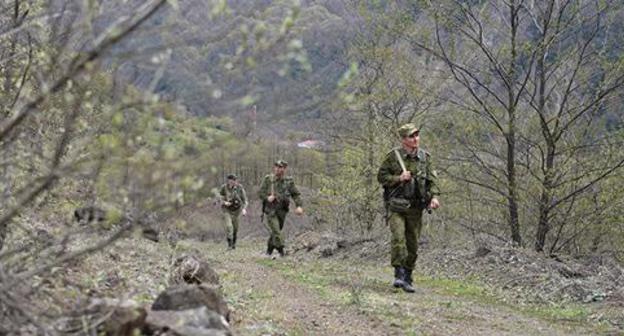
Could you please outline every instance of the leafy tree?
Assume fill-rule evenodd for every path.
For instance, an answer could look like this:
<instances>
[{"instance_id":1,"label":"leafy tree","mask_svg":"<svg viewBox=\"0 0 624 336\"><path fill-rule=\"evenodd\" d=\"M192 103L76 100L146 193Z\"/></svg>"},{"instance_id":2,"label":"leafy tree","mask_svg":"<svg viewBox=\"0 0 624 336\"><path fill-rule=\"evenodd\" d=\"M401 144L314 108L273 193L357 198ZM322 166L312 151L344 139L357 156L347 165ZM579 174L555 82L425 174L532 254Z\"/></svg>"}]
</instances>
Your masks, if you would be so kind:
<instances>
[{"instance_id":1,"label":"leafy tree","mask_svg":"<svg viewBox=\"0 0 624 336\"><path fill-rule=\"evenodd\" d=\"M179 13L196 14L174 0L85 2L13 0L2 5L0 16L0 81L4 87L1 93L0 148L2 152L0 184L0 231L4 247L0 253L0 309L2 313L0 332L15 333L28 329L34 333L54 334L50 324L63 315L64 301L53 299L44 306L37 304L38 289L33 290L32 281L51 275L57 267L105 248L131 230L151 228L168 230L157 225L186 204L205 201L213 187L221 183L225 174L232 171L243 172L244 177L257 179L269 166L245 163L271 150L267 143L251 144L238 136L237 121L230 118L200 118L189 113L188 108L171 96L158 94L173 80L167 71L172 59L178 58L174 36L156 33L175 26L174 19ZM280 46L289 49L287 36L294 23L282 22L265 28L265 33L272 38L261 49L265 54L280 55ZM107 221L83 226L73 225L71 217L75 209L84 206L102 207L106 212ZM212 20L222 25L212 31L228 28L227 7L223 1L206 4ZM239 106L241 95L222 97L224 105ZM285 11L285 18L296 16L296 8L286 3L281 6ZM215 53L222 36L214 35L215 46L206 47L205 52ZM135 85L127 85L133 67L138 77ZM233 79L235 73L223 71L222 82ZM232 64L243 64L245 59L239 54ZM146 70L137 70L138 65L149 65ZM235 45L243 42L229 39L228 43ZM187 49L191 55L198 50ZM185 78L192 84L193 78Z\"/></svg>"},{"instance_id":2,"label":"leafy tree","mask_svg":"<svg viewBox=\"0 0 624 336\"><path fill-rule=\"evenodd\" d=\"M2 199L0 203L0 231L4 237L11 228L11 240L0 255L2 265L0 307L5 312L1 324L4 332L16 333L19 327L27 324L33 326L41 333L52 333L32 300L36 293L24 287L26 281L49 273L52 268L106 246L132 227L132 223L127 223L114 233L83 248L72 250L67 248L67 243L76 237L76 230L59 228L52 234L36 226L38 219L23 220L17 216L36 216L30 210L58 206L56 196L67 179L88 172L81 168L99 155L81 155L91 138L100 133L99 125L113 115L105 108L111 106L110 89L112 82L98 70L102 61L117 43L135 31L151 16L167 4L164 0L149 1L130 6L127 16L104 26L96 26L98 7L92 2L76 3L13 0L4 4L0 15L1 77L4 89L0 95L0 101L3 108L0 126L0 149L2 153Z\"/></svg>"}]
</instances>

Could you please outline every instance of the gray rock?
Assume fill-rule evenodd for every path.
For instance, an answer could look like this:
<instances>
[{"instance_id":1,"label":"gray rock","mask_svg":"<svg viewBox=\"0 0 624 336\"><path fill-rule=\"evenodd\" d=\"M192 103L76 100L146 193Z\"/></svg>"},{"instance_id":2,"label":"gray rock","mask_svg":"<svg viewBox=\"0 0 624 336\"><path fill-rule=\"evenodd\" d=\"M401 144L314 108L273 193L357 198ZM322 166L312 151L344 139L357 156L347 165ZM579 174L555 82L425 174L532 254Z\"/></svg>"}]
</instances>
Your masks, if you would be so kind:
<instances>
[{"instance_id":1,"label":"gray rock","mask_svg":"<svg viewBox=\"0 0 624 336\"><path fill-rule=\"evenodd\" d=\"M176 311L204 307L221 315L229 321L229 316L230 312L226 302L216 287L212 287L206 284L196 285L184 284L186 285L178 285L168 288L157 297L151 308L156 311L161 310L172 310Z\"/></svg>"},{"instance_id":2,"label":"gray rock","mask_svg":"<svg viewBox=\"0 0 624 336\"><path fill-rule=\"evenodd\" d=\"M122 301L117 299L103 298L98 298L92 300L88 306L77 314L72 317L59 320L55 328L63 334L74 334L78 332L89 332L94 334L98 334L116 336L131 336L135 335L143 329L147 314L146 310L135 302L131 300Z\"/></svg>"},{"instance_id":3,"label":"gray rock","mask_svg":"<svg viewBox=\"0 0 624 336\"><path fill-rule=\"evenodd\" d=\"M199 308L175 311L167 310L153 310L149 312L146 321L146 325L144 332L151 335L172 336L228 336L232 335L227 322L223 316L205 307L199 307Z\"/></svg>"},{"instance_id":4,"label":"gray rock","mask_svg":"<svg viewBox=\"0 0 624 336\"><path fill-rule=\"evenodd\" d=\"M219 285L219 275L210 267L208 263L193 256L185 255L176 259L173 265L170 275L170 284L179 284L183 283L192 284L208 284Z\"/></svg>"}]
</instances>

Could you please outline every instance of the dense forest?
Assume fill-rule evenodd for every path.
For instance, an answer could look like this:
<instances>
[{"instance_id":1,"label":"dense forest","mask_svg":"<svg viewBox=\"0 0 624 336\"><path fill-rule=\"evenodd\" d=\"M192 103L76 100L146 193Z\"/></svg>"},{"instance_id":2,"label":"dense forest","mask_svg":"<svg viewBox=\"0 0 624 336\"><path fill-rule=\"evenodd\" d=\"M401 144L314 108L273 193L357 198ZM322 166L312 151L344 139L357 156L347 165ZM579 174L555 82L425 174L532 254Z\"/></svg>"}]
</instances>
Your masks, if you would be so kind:
<instances>
[{"instance_id":1,"label":"dense forest","mask_svg":"<svg viewBox=\"0 0 624 336\"><path fill-rule=\"evenodd\" d=\"M189 240L207 229L189 213L212 203L227 174L236 174L248 190L257 213L256 189L276 159L285 159L306 200L306 217L296 231L328 232L351 241L379 241L387 230L377 171L385 155L398 143L397 128L411 121L420 127L422 142L439 174L442 207L426 218L428 245L471 249L494 245L524 251L546 259L607 257L622 268L624 247L624 50L624 4L617 0L478 1L180 0L119 1L2 0L0 8L0 334L62 334L55 323L77 311L76 304L49 294L68 281L62 271L109 249L117 242L149 232ZM75 223L75 209L101 208L105 218L95 226ZM207 219L218 221L218 211L208 209ZM622 290L612 296L624 301ZM613 283L622 287L622 274ZM216 223L209 231L220 232Z\"/></svg>"}]
</instances>

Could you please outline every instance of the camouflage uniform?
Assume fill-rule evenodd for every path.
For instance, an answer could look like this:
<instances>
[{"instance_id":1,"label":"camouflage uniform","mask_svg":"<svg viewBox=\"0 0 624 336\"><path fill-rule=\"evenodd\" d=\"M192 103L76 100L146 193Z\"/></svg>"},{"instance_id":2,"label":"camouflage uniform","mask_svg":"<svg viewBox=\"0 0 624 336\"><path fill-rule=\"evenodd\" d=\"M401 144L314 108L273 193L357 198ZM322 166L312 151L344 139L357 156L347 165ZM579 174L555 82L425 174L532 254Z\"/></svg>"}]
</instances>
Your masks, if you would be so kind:
<instances>
[{"instance_id":1,"label":"camouflage uniform","mask_svg":"<svg viewBox=\"0 0 624 336\"><path fill-rule=\"evenodd\" d=\"M239 226L239 221L242 210L246 208L248 203L246 193L243 187L239 184L231 186L227 183L221 186L219 194L221 195L223 215L227 236L228 246L231 248L235 248L237 238L237 234ZM225 206L222 202L228 202L233 203L229 206Z\"/></svg>"},{"instance_id":2,"label":"camouflage uniform","mask_svg":"<svg viewBox=\"0 0 624 336\"><path fill-rule=\"evenodd\" d=\"M387 222L391 231L391 263L395 270L395 278L406 280L411 285L411 274L418 256L418 241L421 232L423 211L427 208L431 198L439 194L437 183L437 176L432 166L430 154L420 147L415 154L411 155L401 146L388 153L379 169L377 178L379 183L384 187L384 199L387 211ZM402 168L395 154L395 150L400 154L407 170L415 177L413 186L415 190L409 201L409 208L402 210L393 209L389 204L390 199L394 197L403 198L407 182L401 183L399 178L402 172ZM400 287L395 281L395 287Z\"/></svg>"},{"instance_id":3,"label":"camouflage uniform","mask_svg":"<svg viewBox=\"0 0 624 336\"><path fill-rule=\"evenodd\" d=\"M279 178L272 174L268 174L262 181L258 194L263 203L262 210L266 217L265 225L270 233L270 237L267 243L267 254L272 254L273 250L277 249L280 254L283 255L284 241L282 231L286 216L289 210L290 198L292 198L297 207L302 207L302 202L301 197L292 177L286 176ZM269 203L267 197L271 194L274 190L275 201Z\"/></svg>"}]
</instances>

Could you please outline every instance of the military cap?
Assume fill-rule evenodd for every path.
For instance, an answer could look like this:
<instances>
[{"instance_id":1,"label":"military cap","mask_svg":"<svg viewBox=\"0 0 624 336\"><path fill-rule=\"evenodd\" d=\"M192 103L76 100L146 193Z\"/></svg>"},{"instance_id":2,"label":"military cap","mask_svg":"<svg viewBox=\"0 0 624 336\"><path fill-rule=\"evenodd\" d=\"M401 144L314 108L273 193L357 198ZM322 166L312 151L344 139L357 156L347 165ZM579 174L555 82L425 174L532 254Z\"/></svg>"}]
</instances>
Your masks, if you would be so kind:
<instances>
[{"instance_id":1,"label":"military cap","mask_svg":"<svg viewBox=\"0 0 624 336\"><path fill-rule=\"evenodd\" d=\"M230 180L237 180L237 176L234 174L229 174L228 176L227 174L227 179Z\"/></svg>"},{"instance_id":2,"label":"military cap","mask_svg":"<svg viewBox=\"0 0 624 336\"><path fill-rule=\"evenodd\" d=\"M288 163L284 160L280 160L282 159L275 161L274 165L280 167L287 167L288 165Z\"/></svg>"},{"instance_id":3,"label":"military cap","mask_svg":"<svg viewBox=\"0 0 624 336\"><path fill-rule=\"evenodd\" d=\"M419 131L419 128L413 123L408 123L403 125L398 129L398 133L400 137L404 138L409 136L413 134L418 131Z\"/></svg>"}]
</instances>

